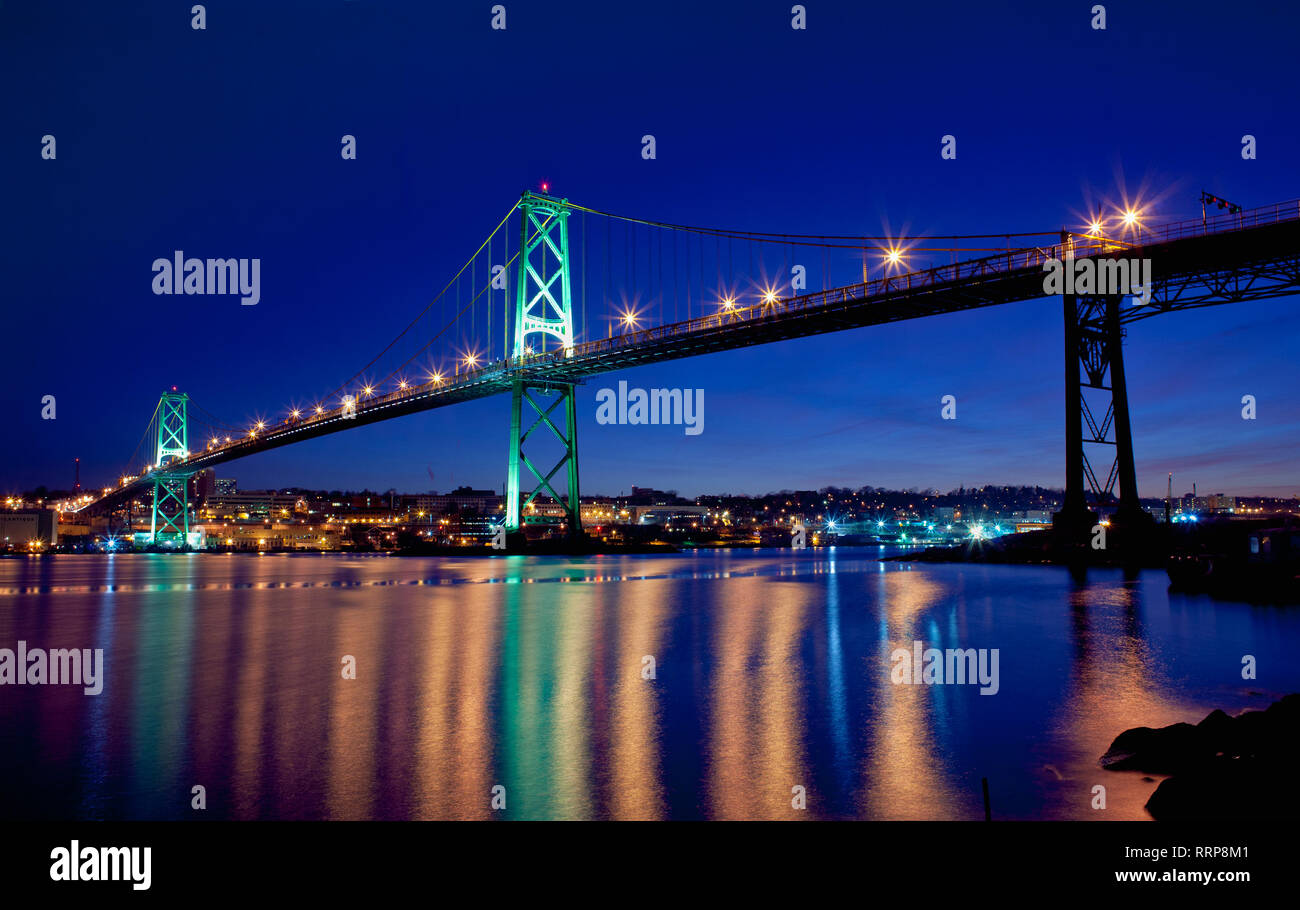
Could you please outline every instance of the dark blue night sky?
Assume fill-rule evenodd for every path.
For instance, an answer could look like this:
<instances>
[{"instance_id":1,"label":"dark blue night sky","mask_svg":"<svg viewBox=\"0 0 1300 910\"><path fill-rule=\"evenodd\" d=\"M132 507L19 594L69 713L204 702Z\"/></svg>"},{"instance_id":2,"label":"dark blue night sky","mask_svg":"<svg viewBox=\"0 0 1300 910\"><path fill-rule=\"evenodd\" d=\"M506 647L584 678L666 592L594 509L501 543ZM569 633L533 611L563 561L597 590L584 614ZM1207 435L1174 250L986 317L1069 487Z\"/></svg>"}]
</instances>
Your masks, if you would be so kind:
<instances>
[{"instance_id":1,"label":"dark blue night sky","mask_svg":"<svg viewBox=\"0 0 1300 910\"><path fill-rule=\"evenodd\" d=\"M524 190L541 185L590 207L668 222L771 231L837 234L1013 232L1078 227L1089 202L1141 199L1154 221L1198 218L1201 189L1251 207L1300 197L1300 123L1296 117L1295 42L1300 16L1290 5L1108 2L1108 30L1090 29L1090 2L808 3L808 30L790 29L790 2L506 3L509 28L493 32L489 2L208 2L206 31L190 29L190 2L107 3L0 2L0 178L4 184L4 431L0 481L6 492L70 485L77 455L86 485L108 484L135 446L162 389L176 385L213 413L244 425L330 390L357 371L431 299ZM639 368L592 381L580 391L583 492L616 493L635 484L690 493L870 485L945 489L988 482L1064 485L1060 300L1049 299ZM1294 368L1300 325L1294 297L1163 316L1130 326L1126 345L1140 491L1163 496L1168 470L1181 491L1300 494L1294 450L1300 419ZM414 491L469 485L500 488L505 476L509 401L495 398L339 434L218 468L246 488L277 486ZM200 256L260 257L263 297L243 308L235 297L152 295L150 263L179 249ZM705 431L596 425L595 391L622 378L635 385L705 389ZM1258 397L1259 419L1240 419L1241 395ZM940 160L941 135L957 136L958 159ZM958 398L958 420L939 419L941 396ZM341 135L357 136L358 160L340 158ZM1257 136L1258 160L1241 159L1241 136ZM41 420L41 396L57 396L57 420ZM41 160L42 135L56 135L58 159ZM641 136L656 136L657 159L641 159Z\"/></svg>"}]
</instances>

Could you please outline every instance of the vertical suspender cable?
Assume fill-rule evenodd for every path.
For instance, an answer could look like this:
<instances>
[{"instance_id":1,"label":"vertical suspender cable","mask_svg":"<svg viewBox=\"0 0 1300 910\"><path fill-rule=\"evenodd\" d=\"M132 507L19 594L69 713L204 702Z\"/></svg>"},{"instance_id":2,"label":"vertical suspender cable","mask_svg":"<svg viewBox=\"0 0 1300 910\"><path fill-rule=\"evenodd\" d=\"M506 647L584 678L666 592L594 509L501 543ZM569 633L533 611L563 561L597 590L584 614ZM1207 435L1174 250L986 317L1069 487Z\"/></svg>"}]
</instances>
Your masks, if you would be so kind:
<instances>
[{"instance_id":1,"label":"vertical suspender cable","mask_svg":"<svg viewBox=\"0 0 1300 910\"><path fill-rule=\"evenodd\" d=\"M604 284L603 293L602 310L606 307L610 306L609 283L610 259L610 250L612 233L611 222L608 216L605 221L606 225L606 235L604 249L604 266L602 271ZM607 312L607 319L609 315Z\"/></svg>"},{"instance_id":2,"label":"vertical suspender cable","mask_svg":"<svg viewBox=\"0 0 1300 910\"><path fill-rule=\"evenodd\" d=\"M581 263L581 293L582 333L581 337L585 340L589 337L587 333L586 300L587 266L587 214L582 212L580 228L582 235L581 246L582 250Z\"/></svg>"},{"instance_id":3,"label":"vertical suspender cable","mask_svg":"<svg viewBox=\"0 0 1300 910\"><path fill-rule=\"evenodd\" d=\"M685 263L685 290L687 313L687 320L691 319L691 288L690 283L691 277L690 248L691 238L688 234L684 239L684 244L686 248Z\"/></svg>"},{"instance_id":4,"label":"vertical suspender cable","mask_svg":"<svg viewBox=\"0 0 1300 910\"><path fill-rule=\"evenodd\" d=\"M751 282L753 282L755 274L754 267L754 245L751 240L748 245L749 251L749 274Z\"/></svg>"},{"instance_id":5,"label":"vertical suspender cable","mask_svg":"<svg viewBox=\"0 0 1300 910\"><path fill-rule=\"evenodd\" d=\"M705 308L704 291L705 293L704 240L701 235L699 242L699 263L700 285L700 293L699 297L701 304L701 316L705 316Z\"/></svg>"},{"instance_id":6,"label":"vertical suspender cable","mask_svg":"<svg viewBox=\"0 0 1300 910\"><path fill-rule=\"evenodd\" d=\"M678 293L679 278L678 271L678 257L677 253L678 243L678 238L676 232L670 234L671 238L673 259L672 277L673 283L674 315L674 322L679 321Z\"/></svg>"}]
</instances>

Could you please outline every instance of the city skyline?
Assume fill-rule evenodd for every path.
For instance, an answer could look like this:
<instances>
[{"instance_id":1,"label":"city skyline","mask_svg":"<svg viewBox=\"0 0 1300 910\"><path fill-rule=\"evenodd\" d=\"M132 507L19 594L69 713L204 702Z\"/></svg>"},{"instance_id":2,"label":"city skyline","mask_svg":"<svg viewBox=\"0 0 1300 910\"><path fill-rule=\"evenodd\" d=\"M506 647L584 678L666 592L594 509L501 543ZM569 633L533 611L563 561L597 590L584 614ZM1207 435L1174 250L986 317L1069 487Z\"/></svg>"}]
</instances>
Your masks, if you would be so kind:
<instances>
[{"instance_id":1,"label":"city skyline","mask_svg":"<svg viewBox=\"0 0 1300 910\"><path fill-rule=\"evenodd\" d=\"M879 486L867 483L805 487L773 487L761 490L714 489L687 492L671 487L652 483L647 485L627 484L616 489L582 489L582 499L628 498L651 493L668 494L684 500L708 498L739 498L758 499L800 493L817 493L829 490L934 497L972 495L987 490L1011 491L1032 490L1063 496L1064 488L1057 486L1016 483L976 483L947 489L913 484L902 487ZM241 482L238 476L219 474L212 477L215 482L233 484L226 492L251 493L303 493L348 496L379 495L418 496L451 494L466 490L492 492L501 496L504 485L493 487L465 483L450 487L315 487L299 484L251 486ZM1171 498L1175 501L1195 496L1223 495L1246 499L1289 501L1300 500L1300 491L1287 495L1251 494L1203 486L1198 483L1176 484ZM49 502L71 496L73 489L45 484L19 491L4 491L6 506L20 499L33 502L33 494L43 490L42 501ZM1167 496L1143 493L1143 501L1164 501ZM95 495L95 489L83 487L86 495ZM223 495L218 489L214 495Z\"/></svg>"}]
</instances>

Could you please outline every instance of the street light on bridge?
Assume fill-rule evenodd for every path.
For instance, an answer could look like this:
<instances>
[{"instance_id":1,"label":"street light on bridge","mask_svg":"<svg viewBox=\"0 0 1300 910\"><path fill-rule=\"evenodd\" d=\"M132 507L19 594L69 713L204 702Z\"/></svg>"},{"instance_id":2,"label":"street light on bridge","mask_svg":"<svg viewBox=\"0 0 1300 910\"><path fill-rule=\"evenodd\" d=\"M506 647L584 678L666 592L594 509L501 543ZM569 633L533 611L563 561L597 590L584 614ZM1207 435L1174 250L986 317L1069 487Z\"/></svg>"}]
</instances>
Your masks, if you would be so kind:
<instances>
[{"instance_id":1,"label":"street light on bridge","mask_svg":"<svg viewBox=\"0 0 1300 910\"><path fill-rule=\"evenodd\" d=\"M639 324L639 314L633 307L619 312L618 321L624 331L634 330ZM610 333L612 338L612 324Z\"/></svg>"},{"instance_id":2,"label":"street light on bridge","mask_svg":"<svg viewBox=\"0 0 1300 910\"><path fill-rule=\"evenodd\" d=\"M1131 230L1135 232L1139 240L1141 239L1142 221L1144 214L1143 209L1139 206L1135 207L1131 206L1126 203L1125 207L1120 216L1121 227L1126 231Z\"/></svg>"}]
</instances>

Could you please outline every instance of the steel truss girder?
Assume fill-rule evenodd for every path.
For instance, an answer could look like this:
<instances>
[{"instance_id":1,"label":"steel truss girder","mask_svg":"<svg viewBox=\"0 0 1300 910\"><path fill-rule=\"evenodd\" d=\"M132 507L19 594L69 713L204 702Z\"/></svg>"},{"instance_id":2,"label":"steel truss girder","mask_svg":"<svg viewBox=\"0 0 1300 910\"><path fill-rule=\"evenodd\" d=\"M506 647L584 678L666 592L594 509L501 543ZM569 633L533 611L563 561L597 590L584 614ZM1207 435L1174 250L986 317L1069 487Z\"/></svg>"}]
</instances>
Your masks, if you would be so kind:
<instances>
[{"instance_id":1,"label":"steel truss girder","mask_svg":"<svg viewBox=\"0 0 1300 910\"><path fill-rule=\"evenodd\" d=\"M1121 320L1126 323L1137 321L1177 310L1198 308L1223 304L1273 298L1300 293L1300 253L1293 258L1257 263L1239 268L1188 272L1165 278L1154 276L1151 302L1145 305L1132 304L1125 309Z\"/></svg>"}]
</instances>

